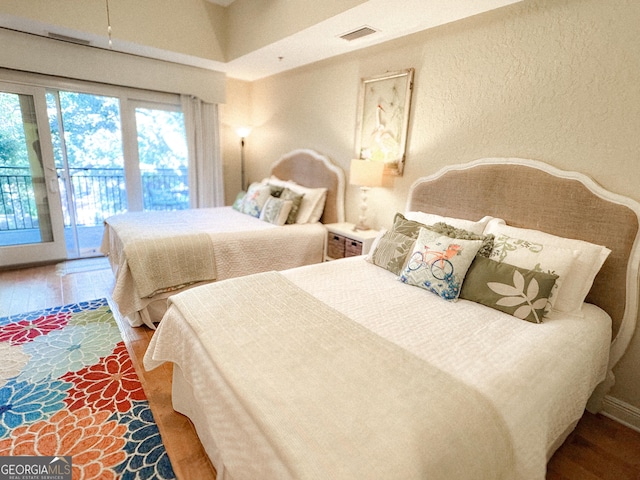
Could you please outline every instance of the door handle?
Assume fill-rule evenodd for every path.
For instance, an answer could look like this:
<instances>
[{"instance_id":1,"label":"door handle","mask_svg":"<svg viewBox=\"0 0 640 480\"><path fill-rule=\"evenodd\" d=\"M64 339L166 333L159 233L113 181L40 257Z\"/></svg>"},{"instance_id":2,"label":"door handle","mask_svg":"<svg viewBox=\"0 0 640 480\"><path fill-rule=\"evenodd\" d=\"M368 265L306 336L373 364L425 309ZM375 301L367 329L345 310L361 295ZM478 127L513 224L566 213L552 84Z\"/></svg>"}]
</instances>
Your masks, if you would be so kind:
<instances>
[{"instance_id":1,"label":"door handle","mask_svg":"<svg viewBox=\"0 0 640 480\"><path fill-rule=\"evenodd\" d=\"M49 189L51 193L58 193L58 186L57 177L55 177L49 179Z\"/></svg>"},{"instance_id":2,"label":"door handle","mask_svg":"<svg viewBox=\"0 0 640 480\"><path fill-rule=\"evenodd\" d=\"M50 193L58 193L58 182L57 173L56 169L48 166L44 167L53 173L53 177L49 178L48 184Z\"/></svg>"}]
</instances>

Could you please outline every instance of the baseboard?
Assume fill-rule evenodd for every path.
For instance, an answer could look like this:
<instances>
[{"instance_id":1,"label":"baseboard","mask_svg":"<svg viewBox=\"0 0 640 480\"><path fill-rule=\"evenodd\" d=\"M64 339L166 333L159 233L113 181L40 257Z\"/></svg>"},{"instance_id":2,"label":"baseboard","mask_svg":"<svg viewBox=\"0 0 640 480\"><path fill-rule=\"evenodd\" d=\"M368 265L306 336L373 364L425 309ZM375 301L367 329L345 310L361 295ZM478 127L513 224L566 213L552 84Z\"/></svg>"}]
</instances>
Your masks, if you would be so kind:
<instances>
[{"instance_id":1,"label":"baseboard","mask_svg":"<svg viewBox=\"0 0 640 480\"><path fill-rule=\"evenodd\" d=\"M604 399L602 405L602 409L600 413L636 431L640 432L640 409L607 394Z\"/></svg>"}]
</instances>

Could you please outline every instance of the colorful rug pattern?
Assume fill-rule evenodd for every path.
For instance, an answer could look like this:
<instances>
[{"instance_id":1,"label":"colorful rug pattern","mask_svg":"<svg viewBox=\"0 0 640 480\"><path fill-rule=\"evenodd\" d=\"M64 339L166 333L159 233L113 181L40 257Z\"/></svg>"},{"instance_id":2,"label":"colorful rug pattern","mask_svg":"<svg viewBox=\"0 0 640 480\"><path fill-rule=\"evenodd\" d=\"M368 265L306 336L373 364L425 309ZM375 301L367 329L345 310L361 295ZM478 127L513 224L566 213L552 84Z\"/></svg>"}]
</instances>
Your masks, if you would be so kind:
<instances>
[{"instance_id":1,"label":"colorful rug pattern","mask_svg":"<svg viewBox=\"0 0 640 480\"><path fill-rule=\"evenodd\" d=\"M0 318L0 443L0 455L72 456L73 479L171 479L175 476L145 395L107 301L102 299Z\"/></svg>"}]
</instances>

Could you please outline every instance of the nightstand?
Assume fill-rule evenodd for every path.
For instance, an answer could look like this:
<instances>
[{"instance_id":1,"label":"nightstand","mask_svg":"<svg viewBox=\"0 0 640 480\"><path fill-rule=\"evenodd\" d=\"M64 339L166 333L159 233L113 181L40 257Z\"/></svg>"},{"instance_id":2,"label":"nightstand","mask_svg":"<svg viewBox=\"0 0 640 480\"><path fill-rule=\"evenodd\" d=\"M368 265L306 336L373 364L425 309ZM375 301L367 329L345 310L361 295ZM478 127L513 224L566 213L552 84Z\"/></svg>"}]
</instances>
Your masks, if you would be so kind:
<instances>
[{"instance_id":1,"label":"nightstand","mask_svg":"<svg viewBox=\"0 0 640 480\"><path fill-rule=\"evenodd\" d=\"M374 240L379 232L372 229L354 231L354 225L350 223L325 224L327 231L327 243L325 257L325 261L360 255L367 254Z\"/></svg>"}]
</instances>

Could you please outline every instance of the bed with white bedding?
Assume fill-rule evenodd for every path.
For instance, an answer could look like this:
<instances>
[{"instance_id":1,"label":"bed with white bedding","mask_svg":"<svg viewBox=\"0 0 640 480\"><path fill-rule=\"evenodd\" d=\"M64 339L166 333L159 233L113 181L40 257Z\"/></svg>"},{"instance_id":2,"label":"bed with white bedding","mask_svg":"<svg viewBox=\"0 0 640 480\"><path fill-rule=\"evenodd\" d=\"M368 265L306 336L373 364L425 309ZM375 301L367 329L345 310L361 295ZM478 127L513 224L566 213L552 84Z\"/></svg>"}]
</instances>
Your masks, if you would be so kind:
<instances>
[{"instance_id":1,"label":"bed with white bedding","mask_svg":"<svg viewBox=\"0 0 640 480\"><path fill-rule=\"evenodd\" d=\"M204 208L169 212L131 212L106 219L101 251L108 256L116 278L113 296L120 312L134 326L145 324L152 329L166 311L166 298L177 291L197 285L270 270L278 270L323 262L326 239L326 231L320 222L332 223L344 220L344 176L342 170L325 157L312 150L296 150L285 155L272 165L271 177L251 185L246 194L240 195L233 207ZM280 198L271 196L276 191Z\"/></svg>"},{"instance_id":2,"label":"bed with white bedding","mask_svg":"<svg viewBox=\"0 0 640 480\"><path fill-rule=\"evenodd\" d=\"M424 246L425 224L412 247L399 246L409 259L398 268L375 254L384 250L382 239L370 255L218 282L175 295L145 355L145 369L168 361L174 363L173 408L191 418L220 478L408 478L544 479L547 460L579 420L591 396L593 408L612 382L611 370L622 354L634 330L638 302L638 203L605 191L583 175L558 170L534 161L490 159L450 168L414 183L404 216L390 230L394 235L414 220L442 220L467 232L490 231L494 241L488 258L513 275L511 289L487 281L508 301L481 304L464 282L481 285L490 270L478 270L474 258L455 302L430 284L411 285L410 258ZM537 270L520 266L532 261L555 263ZM467 248L473 240L456 233L455 243ZM550 301L541 306L538 298L544 288ZM554 292L549 278L563 280ZM439 258L456 263L462 256L445 256ZM535 309L543 320L537 324Z\"/></svg>"}]
</instances>

